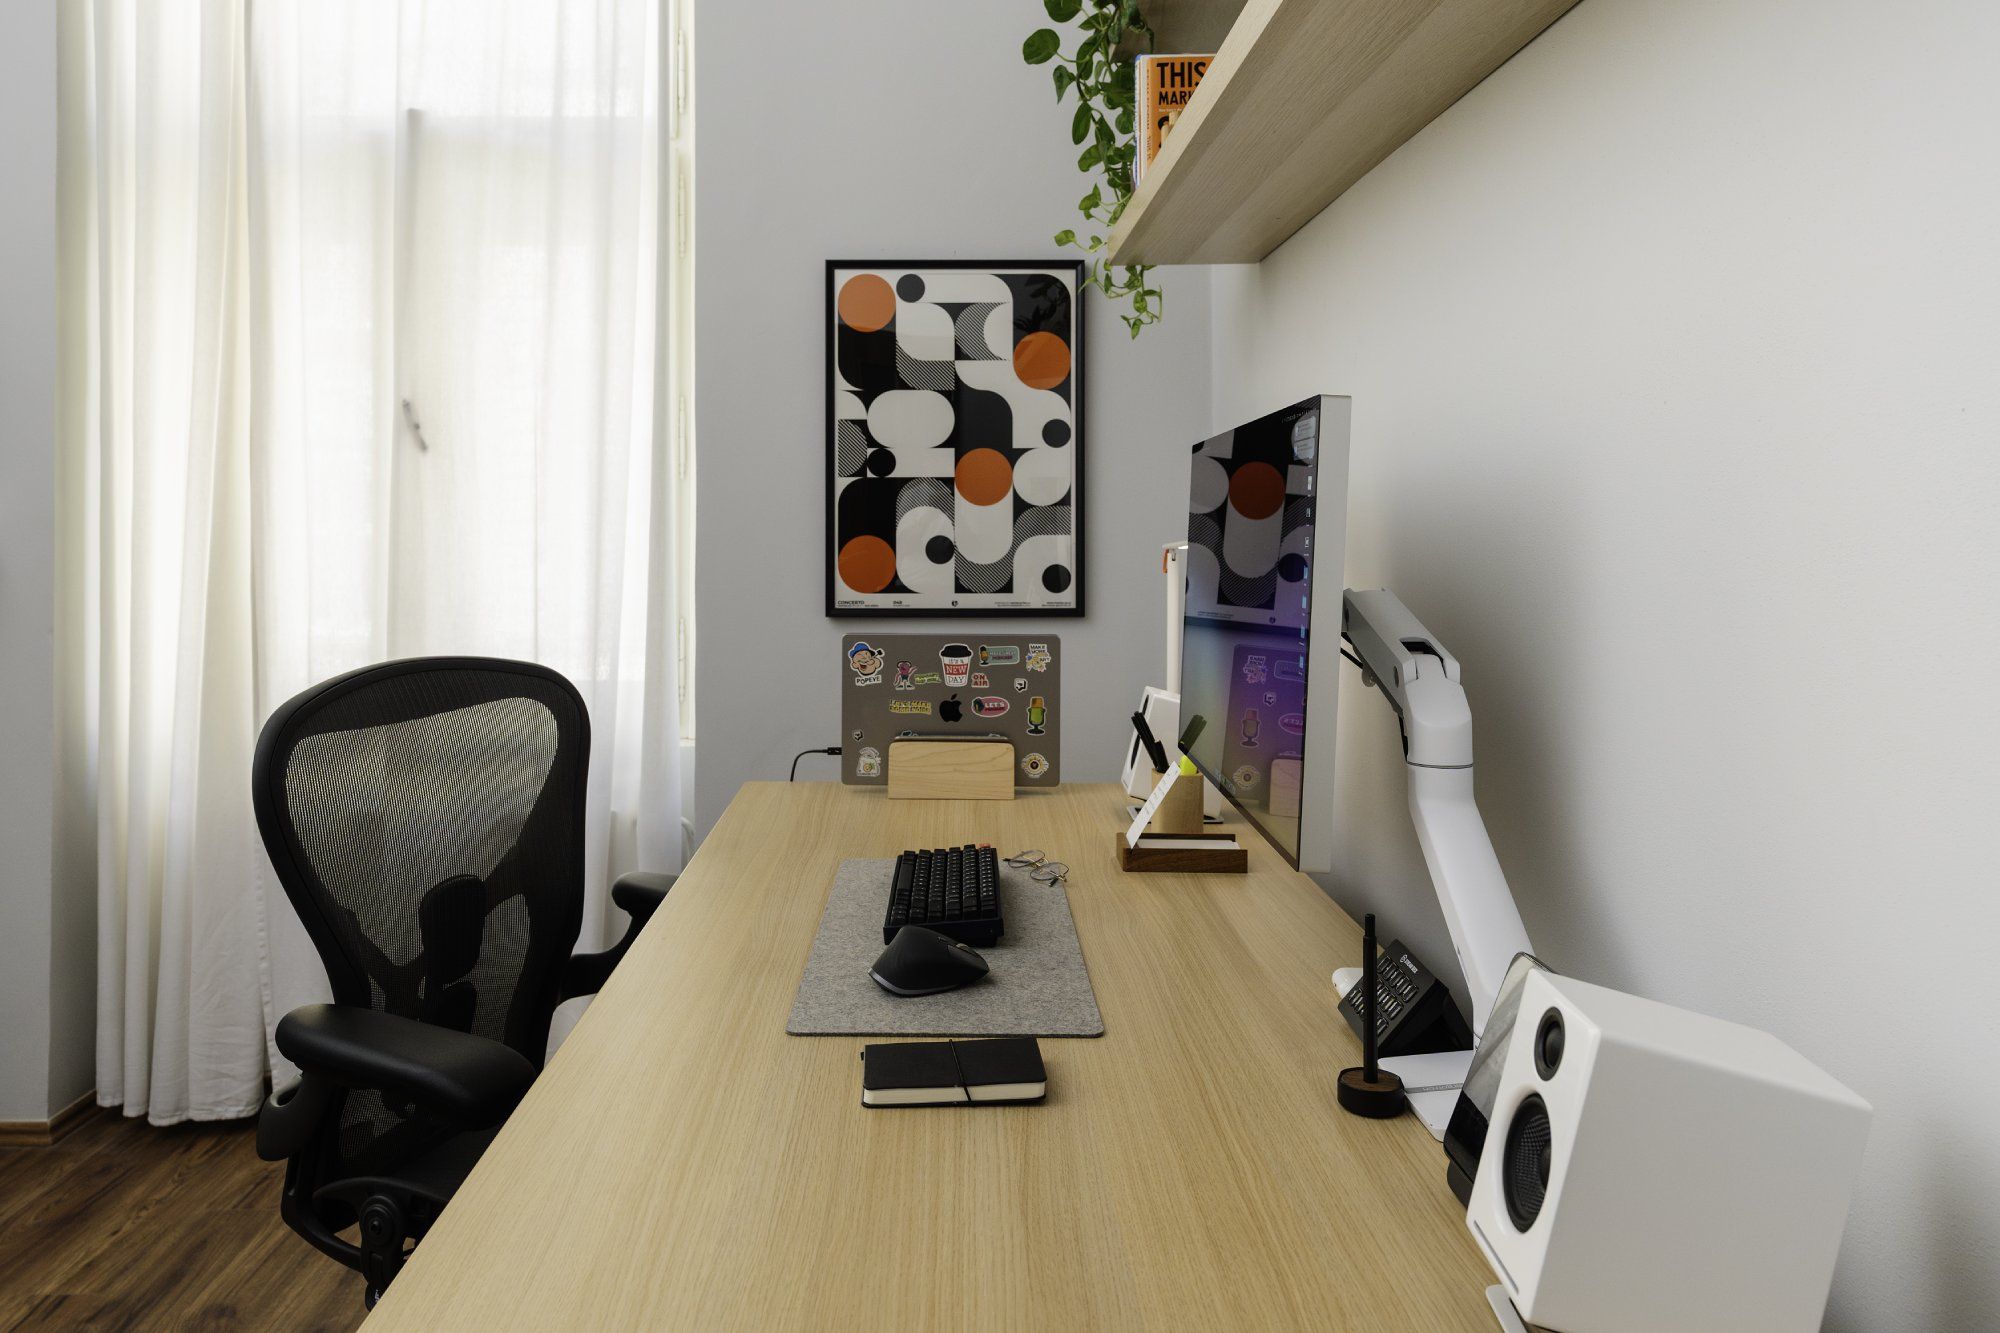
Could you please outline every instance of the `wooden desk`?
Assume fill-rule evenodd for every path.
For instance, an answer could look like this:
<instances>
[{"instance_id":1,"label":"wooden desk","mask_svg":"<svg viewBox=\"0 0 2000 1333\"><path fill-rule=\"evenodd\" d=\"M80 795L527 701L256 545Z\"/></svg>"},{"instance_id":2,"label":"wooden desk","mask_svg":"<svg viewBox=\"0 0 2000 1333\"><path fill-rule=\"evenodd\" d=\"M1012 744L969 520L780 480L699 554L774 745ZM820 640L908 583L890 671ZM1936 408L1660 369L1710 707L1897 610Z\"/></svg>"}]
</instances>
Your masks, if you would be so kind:
<instances>
[{"instance_id":1,"label":"wooden desk","mask_svg":"<svg viewBox=\"0 0 2000 1333\"><path fill-rule=\"evenodd\" d=\"M744 786L652 922L371 1317L368 1329L537 1328L1251 1328L1491 1330L1486 1271L1444 1181L1444 1155L1414 1118L1368 1123L1336 1109L1335 1073L1358 1060L1358 1043L1337 1013L1328 973L1358 956L1359 929L1313 886L1253 840L1249 876L1128 875L1114 868L1109 836L1125 808L1115 786L1075 786L1006 803L889 801L880 793L820 782ZM1071 864L1070 902L1108 1031L1102 1038L1043 1041L1052 1091L1040 1107L868 1111L859 1104L859 1038L789 1037L784 1024L839 860L970 841L991 841L1005 855L1032 845Z\"/></svg>"}]
</instances>

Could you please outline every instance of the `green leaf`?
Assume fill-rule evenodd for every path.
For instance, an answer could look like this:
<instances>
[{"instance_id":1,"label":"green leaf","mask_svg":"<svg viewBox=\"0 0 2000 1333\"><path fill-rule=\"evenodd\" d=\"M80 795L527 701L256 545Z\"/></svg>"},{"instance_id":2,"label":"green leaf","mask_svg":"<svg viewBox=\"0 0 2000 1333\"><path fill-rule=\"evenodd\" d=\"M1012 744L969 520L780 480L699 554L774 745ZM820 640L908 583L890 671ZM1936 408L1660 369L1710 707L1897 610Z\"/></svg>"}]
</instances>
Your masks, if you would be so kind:
<instances>
[{"instance_id":1,"label":"green leaf","mask_svg":"<svg viewBox=\"0 0 2000 1333\"><path fill-rule=\"evenodd\" d=\"M1078 158L1078 170L1088 171L1097 165L1102 159L1102 148L1093 141Z\"/></svg>"},{"instance_id":2,"label":"green leaf","mask_svg":"<svg viewBox=\"0 0 2000 1333\"><path fill-rule=\"evenodd\" d=\"M1135 311L1143 313L1147 310L1147 299L1144 289L1134 293L1132 300Z\"/></svg>"},{"instance_id":3,"label":"green leaf","mask_svg":"<svg viewBox=\"0 0 2000 1333\"><path fill-rule=\"evenodd\" d=\"M1084 99L1077 109L1072 121L1072 140L1074 144L1081 144L1090 135L1093 117L1093 113L1088 101Z\"/></svg>"},{"instance_id":4,"label":"green leaf","mask_svg":"<svg viewBox=\"0 0 2000 1333\"><path fill-rule=\"evenodd\" d=\"M1087 247L1090 251L1094 252L1102 248L1104 241L1104 237L1092 235Z\"/></svg>"},{"instance_id":5,"label":"green leaf","mask_svg":"<svg viewBox=\"0 0 2000 1333\"><path fill-rule=\"evenodd\" d=\"M1120 134L1128 135L1133 132L1135 121L1134 109L1128 106L1120 110L1116 122L1116 128Z\"/></svg>"},{"instance_id":6,"label":"green leaf","mask_svg":"<svg viewBox=\"0 0 2000 1333\"><path fill-rule=\"evenodd\" d=\"M1073 244L1077 238L1073 229L1065 229L1056 233L1054 237L1054 243L1060 246L1067 246Z\"/></svg>"},{"instance_id":7,"label":"green leaf","mask_svg":"<svg viewBox=\"0 0 2000 1333\"><path fill-rule=\"evenodd\" d=\"M1102 119L1096 119L1094 128L1096 141L1108 160L1116 153L1117 140L1108 122Z\"/></svg>"},{"instance_id":8,"label":"green leaf","mask_svg":"<svg viewBox=\"0 0 2000 1333\"><path fill-rule=\"evenodd\" d=\"M1036 31L1027 38L1023 45L1023 57L1026 63L1033 65L1043 64L1055 56L1060 48L1060 39L1052 29L1043 28Z\"/></svg>"},{"instance_id":9,"label":"green leaf","mask_svg":"<svg viewBox=\"0 0 2000 1333\"><path fill-rule=\"evenodd\" d=\"M1075 75L1067 65L1058 64L1052 68L1052 75L1058 101L1061 101L1068 90L1076 81Z\"/></svg>"},{"instance_id":10,"label":"green leaf","mask_svg":"<svg viewBox=\"0 0 2000 1333\"><path fill-rule=\"evenodd\" d=\"M1101 189L1094 185L1090 191L1079 200L1078 207L1079 211L1087 215L1091 213L1101 205L1102 201Z\"/></svg>"},{"instance_id":11,"label":"green leaf","mask_svg":"<svg viewBox=\"0 0 2000 1333\"><path fill-rule=\"evenodd\" d=\"M1076 17L1081 7L1081 0L1044 0L1045 9L1051 20L1060 23L1067 23ZM1128 0L1128 6L1136 8L1136 0Z\"/></svg>"}]
</instances>

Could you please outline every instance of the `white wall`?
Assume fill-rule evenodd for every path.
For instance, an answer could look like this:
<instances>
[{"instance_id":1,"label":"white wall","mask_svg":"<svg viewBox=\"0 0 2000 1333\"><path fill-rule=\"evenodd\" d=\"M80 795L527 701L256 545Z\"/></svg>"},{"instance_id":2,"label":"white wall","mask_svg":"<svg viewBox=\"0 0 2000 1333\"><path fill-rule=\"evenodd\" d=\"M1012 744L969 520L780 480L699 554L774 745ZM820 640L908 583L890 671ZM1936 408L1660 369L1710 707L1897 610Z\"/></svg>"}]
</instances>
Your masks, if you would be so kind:
<instances>
[{"instance_id":1,"label":"white wall","mask_svg":"<svg viewBox=\"0 0 2000 1333\"><path fill-rule=\"evenodd\" d=\"M1066 107L1056 105L1047 70L1021 64L1020 42L1042 19L1039 4L965 5L922 0L867 0L783 8L702 0L697 11L697 418L698 422L697 825L705 832L744 780L782 778L795 751L838 743L838 647L841 634L884 624L824 617L824 261L830 258L1056 258L1052 232L1075 222L1074 204L1088 184L1074 169ZM1206 274L1166 273L1169 318L1133 343L1101 300L1086 300L1086 617L1025 623L1061 635L1066 653L1063 774L1075 780L1115 779L1138 690L1163 670L1159 544L1184 535L1185 451L1209 416ZM835 759L804 760L800 777L835 777ZM908 621L895 628L919 632L976 622Z\"/></svg>"},{"instance_id":2,"label":"white wall","mask_svg":"<svg viewBox=\"0 0 2000 1333\"><path fill-rule=\"evenodd\" d=\"M60 963L76 961L68 950L74 916L52 898L52 821L54 781L54 522L56 326L56 8L38 3L0 9L0 178L8 184L0 193L0 701L0 958L0 1121L43 1121L88 1089L89 1017L85 1010L80 1063L67 1044L77 1036L73 988L56 976ZM66 1041L52 1046L52 1028L60 1025Z\"/></svg>"},{"instance_id":3,"label":"white wall","mask_svg":"<svg viewBox=\"0 0 2000 1333\"><path fill-rule=\"evenodd\" d=\"M1481 805L1539 951L1559 969L1772 1030L1870 1098L1877 1118L1827 1321L1839 1330L1990 1328L2000 1315L2000 1041L2000 399L2000 8L1969 0L1886 7L1851 0L1587 0L1260 266L1216 271L1214 408L1221 425L1322 390L1354 396L1349 586L1392 586L1462 660L1474 710ZM1350 839L1333 889L1352 909L1373 908L1441 966L1451 955L1406 817L1393 720L1348 675L1337 805Z\"/></svg>"}]
</instances>

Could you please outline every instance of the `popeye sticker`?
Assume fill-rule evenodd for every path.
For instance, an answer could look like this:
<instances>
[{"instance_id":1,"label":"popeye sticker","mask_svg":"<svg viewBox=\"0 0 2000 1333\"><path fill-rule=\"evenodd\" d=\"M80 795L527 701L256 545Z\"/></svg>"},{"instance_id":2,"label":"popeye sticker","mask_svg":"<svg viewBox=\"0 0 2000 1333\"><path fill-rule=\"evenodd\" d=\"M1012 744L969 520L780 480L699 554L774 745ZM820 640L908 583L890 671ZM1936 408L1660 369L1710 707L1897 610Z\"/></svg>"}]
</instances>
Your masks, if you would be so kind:
<instances>
[{"instance_id":1,"label":"popeye sticker","mask_svg":"<svg viewBox=\"0 0 2000 1333\"><path fill-rule=\"evenodd\" d=\"M1053 660L1047 643L1036 643L1030 642L1028 646L1025 665L1030 672L1045 672Z\"/></svg>"},{"instance_id":2,"label":"popeye sticker","mask_svg":"<svg viewBox=\"0 0 2000 1333\"><path fill-rule=\"evenodd\" d=\"M856 773L858 777L873 777L880 776L882 771L882 763L879 751L873 747L864 747L859 752L856 765Z\"/></svg>"},{"instance_id":3,"label":"popeye sticker","mask_svg":"<svg viewBox=\"0 0 2000 1333\"><path fill-rule=\"evenodd\" d=\"M913 680L914 672L914 663L906 660L897 662L893 689L906 691L915 689Z\"/></svg>"},{"instance_id":4,"label":"popeye sticker","mask_svg":"<svg viewBox=\"0 0 2000 1333\"><path fill-rule=\"evenodd\" d=\"M858 641L847 650L847 664L855 674L854 684L858 686L878 685L882 680L883 657L879 651L864 641Z\"/></svg>"},{"instance_id":5,"label":"popeye sticker","mask_svg":"<svg viewBox=\"0 0 2000 1333\"><path fill-rule=\"evenodd\" d=\"M1024 775L1030 778L1038 778L1048 771L1048 761L1041 753L1030 752L1020 762L1020 767Z\"/></svg>"}]
</instances>

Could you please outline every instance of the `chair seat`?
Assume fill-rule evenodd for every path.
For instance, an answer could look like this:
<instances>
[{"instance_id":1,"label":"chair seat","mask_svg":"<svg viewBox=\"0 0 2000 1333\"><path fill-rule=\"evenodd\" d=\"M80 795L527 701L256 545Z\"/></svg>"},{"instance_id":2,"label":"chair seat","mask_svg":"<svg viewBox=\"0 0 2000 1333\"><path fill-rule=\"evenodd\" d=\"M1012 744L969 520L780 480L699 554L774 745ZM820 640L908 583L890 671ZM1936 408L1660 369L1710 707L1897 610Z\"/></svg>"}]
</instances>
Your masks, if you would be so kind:
<instances>
[{"instance_id":1,"label":"chair seat","mask_svg":"<svg viewBox=\"0 0 2000 1333\"><path fill-rule=\"evenodd\" d=\"M497 1127L457 1134L419 1156L383 1171L380 1176L360 1178L371 1183L359 1190L355 1180L335 1180L322 1187L315 1196L322 1199L340 1199L349 1201L385 1182L417 1199L426 1201L441 1210L469 1174L499 1131Z\"/></svg>"}]
</instances>

